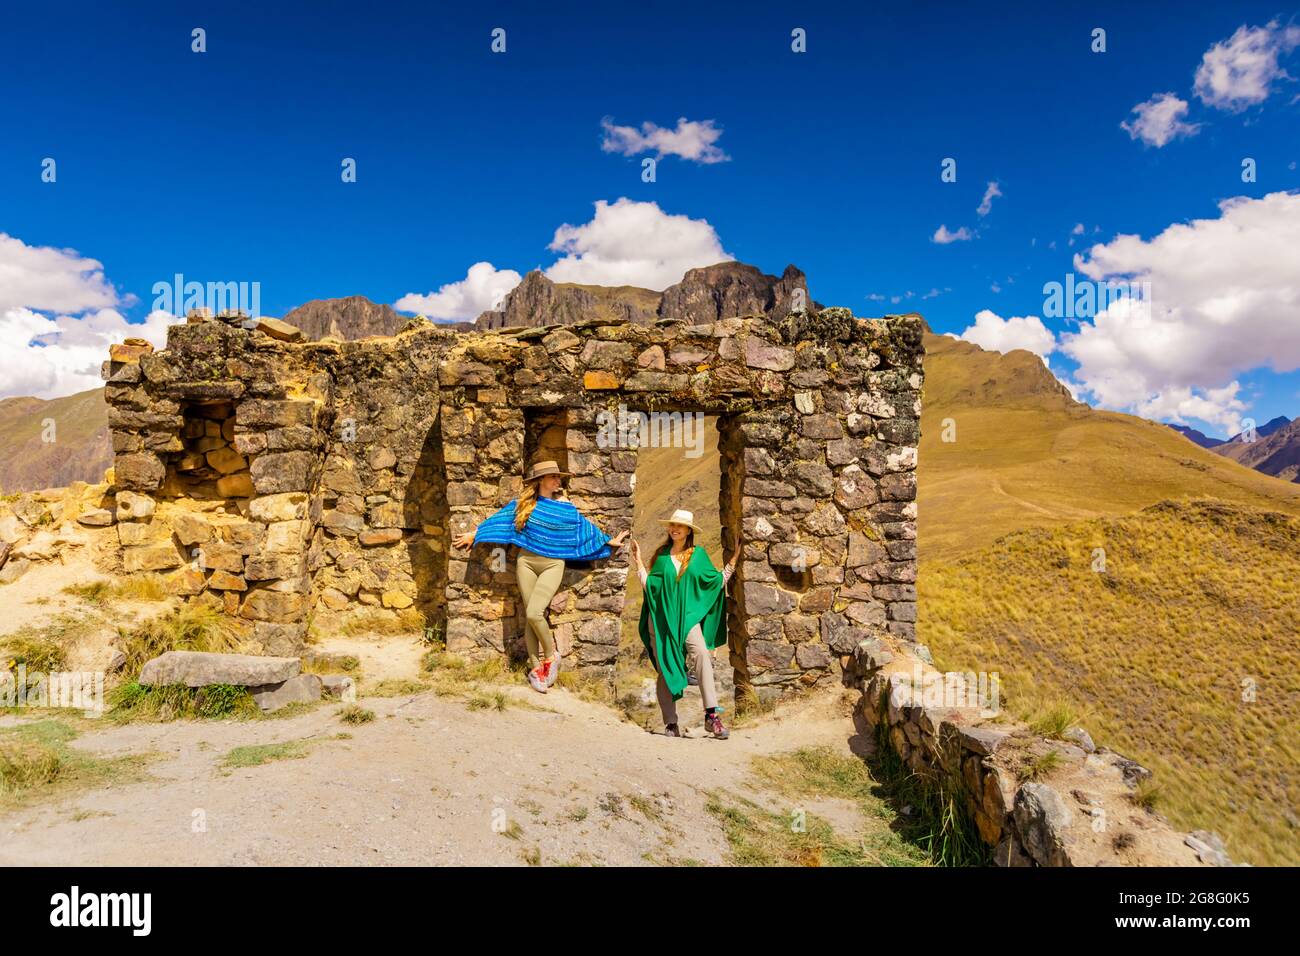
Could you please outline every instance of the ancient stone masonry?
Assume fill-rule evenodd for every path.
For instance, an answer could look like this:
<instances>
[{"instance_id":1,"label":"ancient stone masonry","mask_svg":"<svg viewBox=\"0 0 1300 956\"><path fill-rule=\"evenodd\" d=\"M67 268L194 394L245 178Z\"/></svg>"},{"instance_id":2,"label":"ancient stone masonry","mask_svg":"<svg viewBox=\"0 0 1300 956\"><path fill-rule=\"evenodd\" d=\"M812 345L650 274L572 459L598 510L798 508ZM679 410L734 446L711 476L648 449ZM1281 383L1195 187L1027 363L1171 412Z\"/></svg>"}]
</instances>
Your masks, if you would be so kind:
<instances>
[{"instance_id":1,"label":"ancient stone masonry","mask_svg":"<svg viewBox=\"0 0 1300 956\"><path fill-rule=\"evenodd\" d=\"M958 816L949 824L966 825L973 839L985 843L995 866L1232 865L1221 839L1209 831L1180 832L1138 799L1139 789L1152 775L1149 770L1107 748L1097 747L1083 728L1068 729L1060 739L1047 739L1007 717L1001 708L995 675L938 671L924 646L887 633L858 643L846 678L862 690L860 714L867 734L883 752L891 752L912 779Z\"/></svg>"},{"instance_id":2,"label":"ancient stone masonry","mask_svg":"<svg viewBox=\"0 0 1300 956\"><path fill-rule=\"evenodd\" d=\"M266 654L297 654L312 616L321 621L358 614L419 616L455 652L469 657L519 651L523 610L515 599L514 555L490 546L453 552L448 541L515 497L527 462L543 452L572 473L568 496L583 513L611 534L632 527L638 443L609 438L624 411L718 415L724 552L744 547L731 590L730 651L738 686L766 698L838 678L863 640L881 636L915 640L916 447L919 435L922 323L916 315L865 321L839 308L691 323L670 318L635 324L602 317L570 324L464 332L416 321L395 337L302 343L285 323L198 317L170 329L166 351L118 347L106 365L122 565L127 572L164 572L178 593L214 604L245 623ZM567 661L593 676L609 673L617 651L629 560L626 551L585 566L570 564L550 616Z\"/></svg>"}]
</instances>

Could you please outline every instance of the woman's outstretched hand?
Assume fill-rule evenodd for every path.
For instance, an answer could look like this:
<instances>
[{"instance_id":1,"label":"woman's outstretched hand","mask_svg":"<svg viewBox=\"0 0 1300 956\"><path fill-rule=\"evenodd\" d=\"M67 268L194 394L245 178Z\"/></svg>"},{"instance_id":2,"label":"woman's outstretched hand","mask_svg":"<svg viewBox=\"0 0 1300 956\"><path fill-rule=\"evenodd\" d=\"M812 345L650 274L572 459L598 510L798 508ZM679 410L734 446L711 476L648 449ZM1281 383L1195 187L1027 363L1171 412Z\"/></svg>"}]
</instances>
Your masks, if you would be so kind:
<instances>
[{"instance_id":1,"label":"woman's outstretched hand","mask_svg":"<svg viewBox=\"0 0 1300 956\"><path fill-rule=\"evenodd\" d=\"M634 539L631 543L631 553L634 560L639 567L641 564L641 553L639 543Z\"/></svg>"},{"instance_id":2,"label":"woman's outstretched hand","mask_svg":"<svg viewBox=\"0 0 1300 956\"><path fill-rule=\"evenodd\" d=\"M622 543L627 536L629 532L625 530L610 538L608 544L614 548L620 547Z\"/></svg>"},{"instance_id":3,"label":"woman's outstretched hand","mask_svg":"<svg viewBox=\"0 0 1300 956\"><path fill-rule=\"evenodd\" d=\"M472 547L474 542L475 535L475 531L467 531L453 538L453 543L454 547L462 549Z\"/></svg>"}]
</instances>

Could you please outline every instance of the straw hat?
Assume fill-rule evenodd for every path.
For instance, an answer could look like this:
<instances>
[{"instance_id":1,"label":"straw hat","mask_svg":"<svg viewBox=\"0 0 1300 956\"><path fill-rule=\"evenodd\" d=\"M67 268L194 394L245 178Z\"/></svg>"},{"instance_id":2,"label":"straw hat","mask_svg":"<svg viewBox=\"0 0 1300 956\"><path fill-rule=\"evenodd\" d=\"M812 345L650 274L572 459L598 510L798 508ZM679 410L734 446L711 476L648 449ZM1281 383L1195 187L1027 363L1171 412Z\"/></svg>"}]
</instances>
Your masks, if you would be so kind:
<instances>
[{"instance_id":1,"label":"straw hat","mask_svg":"<svg viewBox=\"0 0 1300 956\"><path fill-rule=\"evenodd\" d=\"M537 480L547 475L556 475L562 477L570 477L572 474L560 470L556 461L552 460L542 460L534 463L525 477L524 481L532 481Z\"/></svg>"},{"instance_id":2,"label":"straw hat","mask_svg":"<svg viewBox=\"0 0 1300 956\"><path fill-rule=\"evenodd\" d=\"M657 519L661 524L666 525L673 523L685 525L689 527L694 531L702 534L703 530L699 526L694 523L693 512L683 509L676 509L669 519Z\"/></svg>"}]
</instances>

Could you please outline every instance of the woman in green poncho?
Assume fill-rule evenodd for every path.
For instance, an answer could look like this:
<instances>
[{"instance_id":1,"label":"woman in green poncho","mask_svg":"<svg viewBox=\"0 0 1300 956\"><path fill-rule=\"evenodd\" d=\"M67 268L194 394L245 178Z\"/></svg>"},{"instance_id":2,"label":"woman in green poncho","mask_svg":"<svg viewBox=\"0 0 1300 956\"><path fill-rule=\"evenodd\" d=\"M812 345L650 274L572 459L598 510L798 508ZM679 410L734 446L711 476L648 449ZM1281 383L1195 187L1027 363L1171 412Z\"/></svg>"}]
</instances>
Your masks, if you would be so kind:
<instances>
[{"instance_id":1,"label":"woman in green poncho","mask_svg":"<svg viewBox=\"0 0 1300 956\"><path fill-rule=\"evenodd\" d=\"M698 531L691 512L678 508L669 519L659 519L667 528L668 539L656 552L649 571L642 562L639 545L633 540L632 550L644 591L639 628L641 639L659 675L655 688L668 736L681 737L675 706L688 683L687 658L689 649L704 703L706 733L723 740L729 736L721 721L712 672L712 649L726 644L725 590L734 569L734 558L719 572L703 548L694 545L694 533Z\"/></svg>"}]
</instances>

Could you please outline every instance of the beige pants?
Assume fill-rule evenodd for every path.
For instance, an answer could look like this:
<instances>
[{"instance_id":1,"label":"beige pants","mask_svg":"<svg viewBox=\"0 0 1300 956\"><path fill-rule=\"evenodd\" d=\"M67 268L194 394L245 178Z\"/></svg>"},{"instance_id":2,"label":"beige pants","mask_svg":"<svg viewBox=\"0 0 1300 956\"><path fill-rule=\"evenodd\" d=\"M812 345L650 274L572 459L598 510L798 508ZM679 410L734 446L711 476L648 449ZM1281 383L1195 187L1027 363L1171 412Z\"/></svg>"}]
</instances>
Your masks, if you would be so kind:
<instances>
[{"instance_id":1,"label":"beige pants","mask_svg":"<svg viewBox=\"0 0 1300 956\"><path fill-rule=\"evenodd\" d=\"M701 626L697 623L687 635L686 644L688 670L696 674L705 708L716 707L718 702L713 677L712 654L706 646L703 637ZM665 725L677 723L676 703L661 674L656 682L656 694Z\"/></svg>"},{"instance_id":2,"label":"beige pants","mask_svg":"<svg viewBox=\"0 0 1300 956\"><path fill-rule=\"evenodd\" d=\"M565 564L563 559L546 557L521 549L516 562L516 568L518 587L526 609L525 637L529 658L530 667L537 665L539 654L548 659L555 658L555 645L553 635L546 618L546 612L562 581Z\"/></svg>"}]
</instances>

